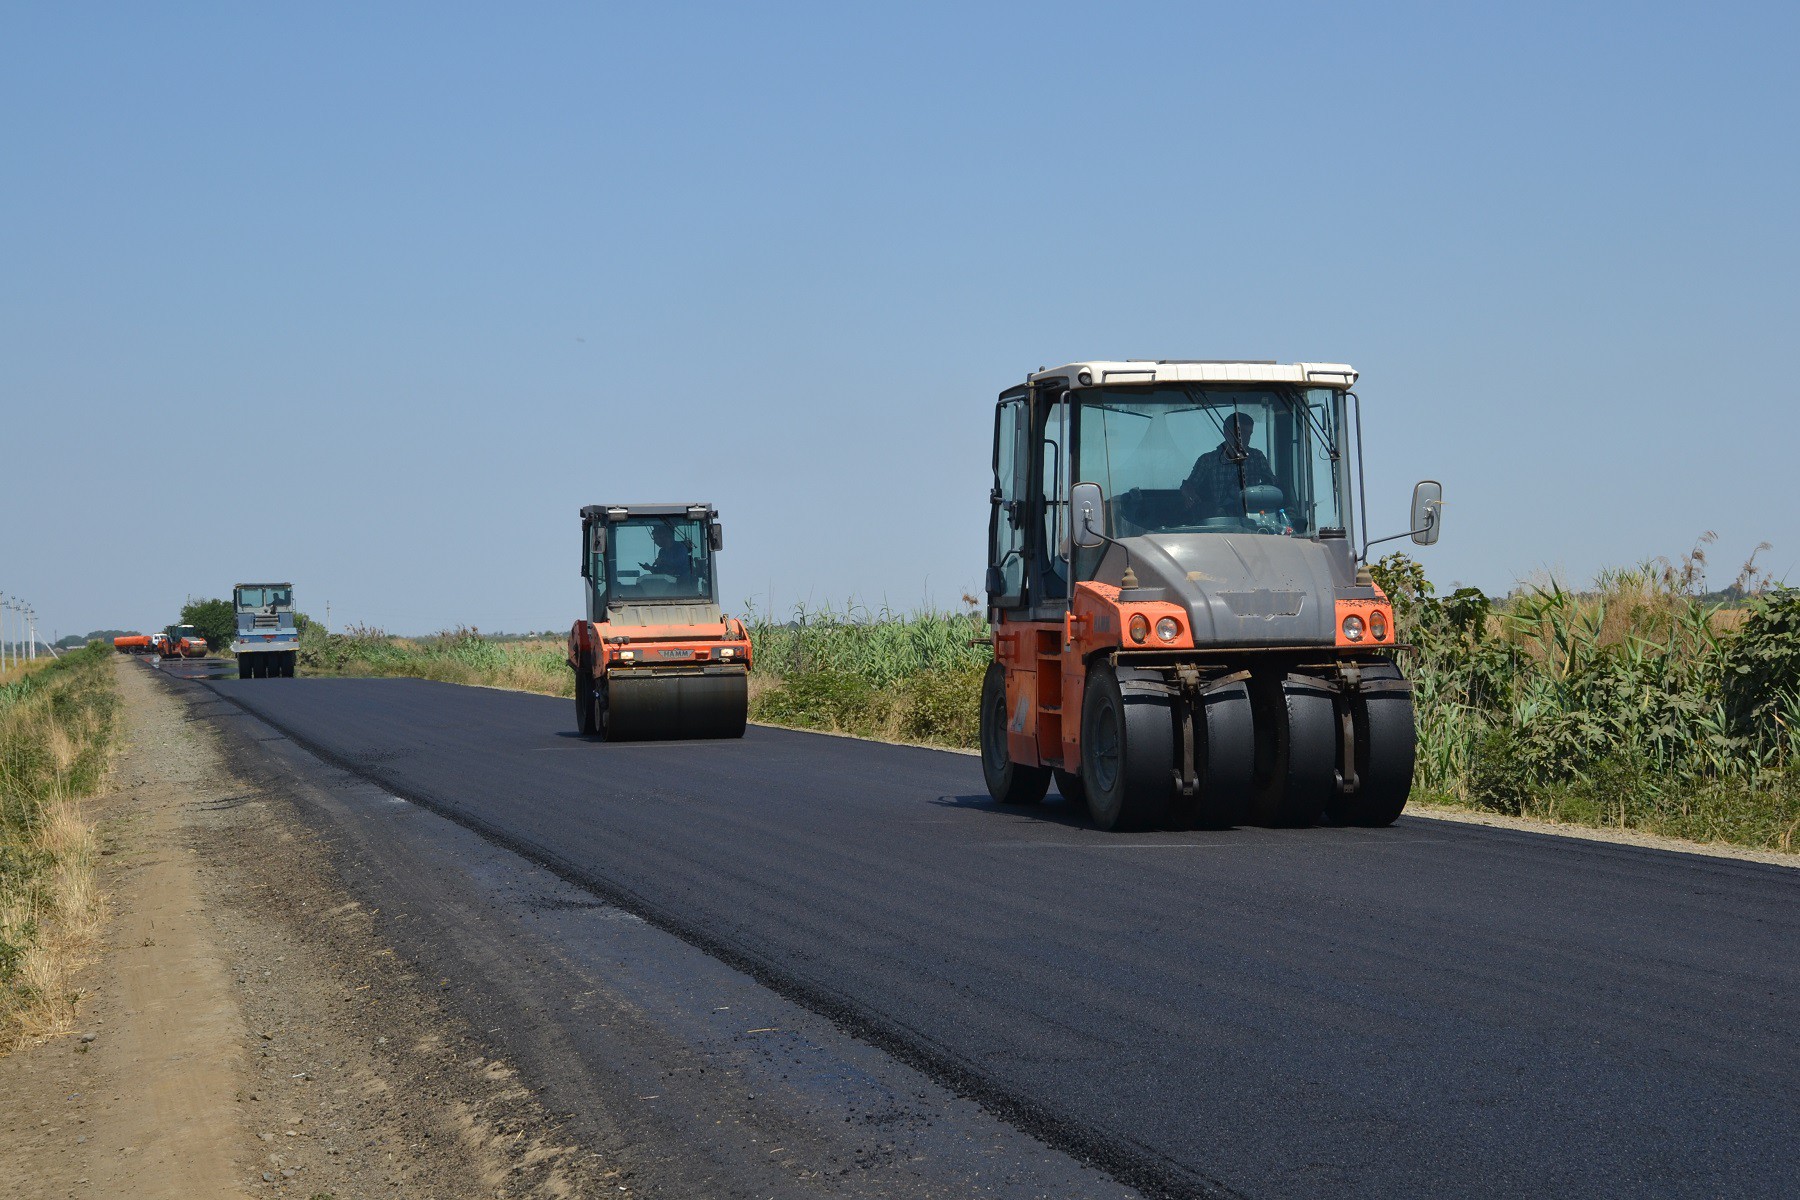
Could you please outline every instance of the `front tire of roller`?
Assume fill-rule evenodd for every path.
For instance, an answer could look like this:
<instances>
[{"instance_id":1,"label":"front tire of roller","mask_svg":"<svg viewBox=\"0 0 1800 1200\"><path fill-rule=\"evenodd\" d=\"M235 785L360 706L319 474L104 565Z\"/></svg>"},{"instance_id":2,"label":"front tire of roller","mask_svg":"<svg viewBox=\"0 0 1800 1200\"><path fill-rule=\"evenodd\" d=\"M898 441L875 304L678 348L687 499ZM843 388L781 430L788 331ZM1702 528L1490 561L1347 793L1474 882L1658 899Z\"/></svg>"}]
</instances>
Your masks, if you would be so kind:
<instances>
[{"instance_id":1,"label":"front tire of roller","mask_svg":"<svg viewBox=\"0 0 1800 1200\"><path fill-rule=\"evenodd\" d=\"M1416 734L1411 687L1394 664L1364 667L1362 687L1346 698L1353 724L1358 789L1350 795L1337 794L1327 806L1327 814L1335 824L1365 827L1383 827L1392 824L1401 814L1410 795L1415 766Z\"/></svg>"},{"instance_id":2,"label":"front tire of roller","mask_svg":"<svg viewBox=\"0 0 1800 1200\"><path fill-rule=\"evenodd\" d=\"M987 669L983 685L979 730L983 775L991 797L1001 805L1039 804L1047 792L1051 779L1051 769L1017 764L1010 759L1007 743L1008 717L1004 666L994 661Z\"/></svg>"},{"instance_id":3,"label":"front tire of roller","mask_svg":"<svg viewBox=\"0 0 1800 1200\"><path fill-rule=\"evenodd\" d=\"M1316 824L1336 791L1338 726L1334 698L1331 690L1304 677L1253 679L1252 695L1256 722L1256 782L1251 811L1259 825L1301 827Z\"/></svg>"},{"instance_id":4,"label":"front tire of roller","mask_svg":"<svg viewBox=\"0 0 1800 1200\"><path fill-rule=\"evenodd\" d=\"M1082 776L1090 816L1102 830L1136 830L1154 827L1167 819L1173 794L1174 720L1169 698L1144 691L1123 692L1114 667L1099 663L1088 673L1082 707Z\"/></svg>"},{"instance_id":5,"label":"front tire of roller","mask_svg":"<svg viewBox=\"0 0 1800 1200\"><path fill-rule=\"evenodd\" d=\"M1255 723L1248 687L1240 680L1217 686L1199 696L1199 711L1191 717L1195 724L1198 794L1191 800L1177 800L1179 827L1221 829L1243 824L1249 819L1255 784Z\"/></svg>"},{"instance_id":6,"label":"front tire of roller","mask_svg":"<svg viewBox=\"0 0 1800 1200\"><path fill-rule=\"evenodd\" d=\"M252 671L249 660L244 657L237 658L237 664L238 678L243 679L253 678Z\"/></svg>"},{"instance_id":7,"label":"front tire of roller","mask_svg":"<svg viewBox=\"0 0 1800 1200\"><path fill-rule=\"evenodd\" d=\"M597 730L595 692L590 661L583 654L575 667L574 700L578 735L585 738L594 736Z\"/></svg>"}]
</instances>

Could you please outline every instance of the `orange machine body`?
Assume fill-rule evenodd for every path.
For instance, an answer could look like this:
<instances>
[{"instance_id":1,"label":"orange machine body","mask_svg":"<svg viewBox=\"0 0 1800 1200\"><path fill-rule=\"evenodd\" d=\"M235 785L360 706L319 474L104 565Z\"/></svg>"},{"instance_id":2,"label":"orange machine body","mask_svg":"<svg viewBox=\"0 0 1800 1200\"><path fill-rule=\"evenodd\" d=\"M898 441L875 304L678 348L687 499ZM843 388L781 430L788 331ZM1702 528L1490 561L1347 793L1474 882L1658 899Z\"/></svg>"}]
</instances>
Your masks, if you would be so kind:
<instances>
[{"instance_id":1,"label":"orange machine body","mask_svg":"<svg viewBox=\"0 0 1800 1200\"><path fill-rule=\"evenodd\" d=\"M191 658L204 657L208 651L208 643L204 638L197 635L190 635L182 638L176 643L176 648L182 657Z\"/></svg>"},{"instance_id":2,"label":"orange machine body","mask_svg":"<svg viewBox=\"0 0 1800 1200\"><path fill-rule=\"evenodd\" d=\"M1075 773L1081 764L1081 712L1089 665L1102 657L1116 657L1121 666L1135 659L1161 664L1188 662L1199 668L1220 666L1224 660L1194 644L1187 611L1180 605L1163 601L1121 602L1119 587L1090 580L1075 584L1068 614L1060 621L1013 620L1001 613L993 632L993 657L1005 668L1008 718L1007 747L1010 760L1023 765L1060 767ZM1377 600L1338 600L1338 647L1316 647L1321 656L1336 658L1392 647L1392 607L1377 587ZM1348 642L1342 632L1342 617L1356 611L1367 621L1380 612L1387 633L1382 641ZM1164 641L1155 631L1160 620L1176 622L1176 637ZM1148 634L1139 641L1132 633L1136 617ZM1232 648L1234 664L1241 660L1243 648Z\"/></svg>"},{"instance_id":3,"label":"orange machine body","mask_svg":"<svg viewBox=\"0 0 1800 1200\"><path fill-rule=\"evenodd\" d=\"M741 621L728 617L718 623L699 625L623 625L611 622L577 621L572 628L567 643L567 662L574 668L585 658L598 673L709 665L741 665L748 671L752 655L750 639Z\"/></svg>"},{"instance_id":4,"label":"orange machine body","mask_svg":"<svg viewBox=\"0 0 1800 1200\"><path fill-rule=\"evenodd\" d=\"M151 644L151 638L147 635L135 634L116 637L113 643L116 651L123 653L142 654L150 654Z\"/></svg>"}]
</instances>

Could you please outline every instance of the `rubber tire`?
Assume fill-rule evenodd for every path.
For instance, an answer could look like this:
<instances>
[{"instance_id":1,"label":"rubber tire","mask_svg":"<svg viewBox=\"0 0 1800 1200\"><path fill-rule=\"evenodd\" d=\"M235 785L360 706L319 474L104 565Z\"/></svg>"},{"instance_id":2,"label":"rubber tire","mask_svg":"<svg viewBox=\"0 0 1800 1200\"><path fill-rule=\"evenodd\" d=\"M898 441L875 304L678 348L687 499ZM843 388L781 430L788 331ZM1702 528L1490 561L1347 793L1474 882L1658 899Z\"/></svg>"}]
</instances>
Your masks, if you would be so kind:
<instances>
[{"instance_id":1,"label":"rubber tire","mask_svg":"<svg viewBox=\"0 0 1800 1200\"><path fill-rule=\"evenodd\" d=\"M1086 788L1079 773L1066 771L1059 768L1052 768L1052 777L1059 793L1069 804L1074 811L1086 813Z\"/></svg>"},{"instance_id":2,"label":"rubber tire","mask_svg":"<svg viewBox=\"0 0 1800 1200\"><path fill-rule=\"evenodd\" d=\"M1195 746L1198 793L1191 799L1175 796L1172 823L1182 828L1224 829L1249 822L1255 786L1256 740L1254 714L1246 682L1238 680L1216 687L1200 696Z\"/></svg>"},{"instance_id":3,"label":"rubber tire","mask_svg":"<svg viewBox=\"0 0 1800 1200\"><path fill-rule=\"evenodd\" d=\"M1363 827L1384 827L1392 824L1402 812L1410 795L1416 760L1416 731L1412 694L1397 666L1389 663L1364 668L1364 687L1348 697L1356 742L1356 769L1359 785L1355 794L1333 796L1326 813L1335 824Z\"/></svg>"},{"instance_id":4,"label":"rubber tire","mask_svg":"<svg viewBox=\"0 0 1800 1200\"><path fill-rule=\"evenodd\" d=\"M250 660L246 657L240 656L237 660L237 664L238 678L243 679L253 678Z\"/></svg>"},{"instance_id":5,"label":"rubber tire","mask_svg":"<svg viewBox=\"0 0 1800 1200\"><path fill-rule=\"evenodd\" d=\"M1008 712L1005 685L1005 668L1000 662L991 662L987 670L982 691L979 740L984 780L991 797L998 803L1008 805L1039 804L1044 798L1053 777L1050 768L1017 764L1010 759L1007 747Z\"/></svg>"},{"instance_id":6,"label":"rubber tire","mask_svg":"<svg viewBox=\"0 0 1800 1200\"><path fill-rule=\"evenodd\" d=\"M1101 663L1088 671L1081 712L1082 776L1090 818L1103 830L1139 830L1154 827L1168 820L1173 795L1174 721L1171 698L1144 691L1123 692L1113 665Z\"/></svg>"},{"instance_id":7,"label":"rubber tire","mask_svg":"<svg viewBox=\"0 0 1800 1200\"><path fill-rule=\"evenodd\" d=\"M290 651L284 653L280 667L282 678L295 678L297 670L298 651Z\"/></svg>"},{"instance_id":8,"label":"rubber tire","mask_svg":"<svg viewBox=\"0 0 1800 1200\"><path fill-rule=\"evenodd\" d=\"M1284 827L1306 827L1318 822L1336 789L1338 724L1333 694L1303 677L1253 679L1251 694L1255 709L1257 750L1256 781L1250 814L1259 824Z\"/></svg>"},{"instance_id":9,"label":"rubber tire","mask_svg":"<svg viewBox=\"0 0 1800 1200\"><path fill-rule=\"evenodd\" d=\"M574 698L577 733L584 738L594 737L598 730L596 711L597 705L590 661L584 653L575 668Z\"/></svg>"}]
</instances>

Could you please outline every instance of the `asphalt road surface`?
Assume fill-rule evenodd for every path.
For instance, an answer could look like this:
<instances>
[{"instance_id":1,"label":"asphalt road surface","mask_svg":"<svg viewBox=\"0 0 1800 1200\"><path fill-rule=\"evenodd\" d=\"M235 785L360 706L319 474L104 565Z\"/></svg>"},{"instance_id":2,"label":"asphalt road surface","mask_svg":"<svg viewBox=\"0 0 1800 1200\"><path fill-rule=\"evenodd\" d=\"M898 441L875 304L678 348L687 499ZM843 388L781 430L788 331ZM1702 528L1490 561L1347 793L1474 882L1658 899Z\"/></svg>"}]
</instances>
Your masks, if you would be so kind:
<instances>
[{"instance_id":1,"label":"asphalt road surface","mask_svg":"<svg viewBox=\"0 0 1800 1200\"><path fill-rule=\"evenodd\" d=\"M1793 1142L1800 1092L1800 871L1773 866L1413 818L1389 828L1106 834L1070 817L1055 799L1035 811L999 809L985 795L973 757L754 727L741 742L608 744L576 738L567 701L409 680L211 680L204 685L333 763L535 861L582 889L641 916L1073 1157L1152 1195L1439 1197L1449 1195L1795 1195Z\"/></svg>"}]
</instances>

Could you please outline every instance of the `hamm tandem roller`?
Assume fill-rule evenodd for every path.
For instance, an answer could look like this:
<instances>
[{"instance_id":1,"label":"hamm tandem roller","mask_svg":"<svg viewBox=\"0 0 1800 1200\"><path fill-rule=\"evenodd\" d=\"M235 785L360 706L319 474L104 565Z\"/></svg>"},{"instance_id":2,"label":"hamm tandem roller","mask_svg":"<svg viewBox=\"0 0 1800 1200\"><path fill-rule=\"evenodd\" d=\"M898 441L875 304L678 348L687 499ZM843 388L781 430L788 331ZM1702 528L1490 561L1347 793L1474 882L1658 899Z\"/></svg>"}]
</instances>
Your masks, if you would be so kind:
<instances>
[{"instance_id":1,"label":"hamm tandem roller","mask_svg":"<svg viewBox=\"0 0 1800 1200\"><path fill-rule=\"evenodd\" d=\"M571 628L566 659L575 673L576 726L583 735L598 734L609 741L661 738L738 738L746 729L751 648L743 623L720 612L714 555L724 547L717 511L709 505L591 505L581 509L584 589L587 616Z\"/></svg>"},{"instance_id":2,"label":"hamm tandem roller","mask_svg":"<svg viewBox=\"0 0 1800 1200\"><path fill-rule=\"evenodd\" d=\"M1105 829L1244 823L1386 825L1398 818L1410 791L1416 747L1411 687L1395 663L1393 609L1367 572L1367 530L1360 553L1353 542L1353 494L1360 504L1359 412L1354 370L1341 364L1189 361L1095 361L1038 371L998 397L987 586L994 651L981 700L980 741L986 785L1001 803L1036 803L1052 782ZM1426 546L1438 540L1442 487L1428 480L1414 489L1411 538Z\"/></svg>"}]
</instances>

